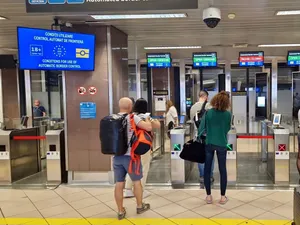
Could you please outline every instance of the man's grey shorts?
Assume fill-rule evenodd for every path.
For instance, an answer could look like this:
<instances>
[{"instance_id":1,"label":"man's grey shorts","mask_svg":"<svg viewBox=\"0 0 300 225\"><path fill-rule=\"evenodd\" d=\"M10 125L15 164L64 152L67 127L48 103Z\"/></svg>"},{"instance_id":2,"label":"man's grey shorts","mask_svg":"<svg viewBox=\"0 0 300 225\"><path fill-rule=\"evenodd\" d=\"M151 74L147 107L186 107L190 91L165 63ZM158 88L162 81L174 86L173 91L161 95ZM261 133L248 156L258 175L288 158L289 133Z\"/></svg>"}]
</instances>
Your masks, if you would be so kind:
<instances>
[{"instance_id":1,"label":"man's grey shorts","mask_svg":"<svg viewBox=\"0 0 300 225\"><path fill-rule=\"evenodd\" d=\"M135 173L136 164L134 163L133 162L132 169L132 173L129 173L128 172L130 163L131 157L127 155L123 155L125 156L114 156L113 160L113 164L115 181L118 182L125 182L125 178L127 174L128 173L129 175L132 181L138 181L142 179L143 178L142 171L142 165L140 165L139 175Z\"/></svg>"}]
</instances>

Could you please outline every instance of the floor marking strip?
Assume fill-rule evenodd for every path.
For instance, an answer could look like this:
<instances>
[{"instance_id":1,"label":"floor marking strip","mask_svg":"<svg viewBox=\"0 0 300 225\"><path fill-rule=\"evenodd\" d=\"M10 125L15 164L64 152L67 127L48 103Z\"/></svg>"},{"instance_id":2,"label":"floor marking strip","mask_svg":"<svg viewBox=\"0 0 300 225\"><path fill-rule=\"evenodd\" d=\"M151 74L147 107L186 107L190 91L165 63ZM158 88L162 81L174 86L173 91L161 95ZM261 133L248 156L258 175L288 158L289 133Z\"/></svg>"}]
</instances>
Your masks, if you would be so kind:
<instances>
[{"instance_id":1,"label":"floor marking strip","mask_svg":"<svg viewBox=\"0 0 300 225\"><path fill-rule=\"evenodd\" d=\"M187 218L183 219L177 218L171 218L167 219L163 218L128 218L120 221L115 218L61 218L63 219L55 218L45 218L47 219L39 218L0 218L0 225L22 225L20 224L28 225L66 225L64 224L73 225L129 225L134 225L132 224L141 225L287 225L292 223L288 220L259 220L237 219L222 219L214 218L210 219L196 218Z\"/></svg>"}]
</instances>

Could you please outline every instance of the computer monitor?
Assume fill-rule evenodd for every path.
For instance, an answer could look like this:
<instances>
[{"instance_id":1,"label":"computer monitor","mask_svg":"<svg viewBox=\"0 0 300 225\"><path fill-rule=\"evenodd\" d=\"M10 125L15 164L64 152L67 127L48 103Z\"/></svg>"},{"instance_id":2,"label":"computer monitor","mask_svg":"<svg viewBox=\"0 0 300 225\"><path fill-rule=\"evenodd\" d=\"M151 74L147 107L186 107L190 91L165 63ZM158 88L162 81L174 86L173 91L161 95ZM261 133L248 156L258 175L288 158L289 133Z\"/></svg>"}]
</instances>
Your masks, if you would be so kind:
<instances>
[{"instance_id":1,"label":"computer monitor","mask_svg":"<svg viewBox=\"0 0 300 225\"><path fill-rule=\"evenodd\" d=\"M185 115L181 115L179 119L179 123L180 125L184 125L185 124L185 120L186 116Z\"/></svg>"},{"instance_id":2,"label":"computer monitor","mask_svg":"<svg viewBox=\"0 0 300 225\"><path fill-rule=\"evenodd\" d=\"M281 121L281 114L274 114L273 117L273 125L280 125Z\"/></svg>"}]
</instances>

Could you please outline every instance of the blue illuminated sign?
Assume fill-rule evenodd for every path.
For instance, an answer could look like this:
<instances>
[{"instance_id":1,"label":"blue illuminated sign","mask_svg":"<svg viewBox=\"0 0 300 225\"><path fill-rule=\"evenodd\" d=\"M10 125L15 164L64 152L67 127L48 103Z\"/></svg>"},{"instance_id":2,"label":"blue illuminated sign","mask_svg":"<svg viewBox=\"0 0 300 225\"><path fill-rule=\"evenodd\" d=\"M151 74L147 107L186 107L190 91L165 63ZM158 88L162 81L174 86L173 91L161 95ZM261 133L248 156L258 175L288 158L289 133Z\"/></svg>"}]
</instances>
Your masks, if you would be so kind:
<instances>
[{"instance_id":1,"label":"blue illuminated sign","mask_svg":"<svg viewBox=\"0 0 300 225\"><path fill-rule=\"evenodd\" d=\"M300 64L300 51L289 51L288 54L287 60L287 64L290 66L299 66Z\"/></svg>"},{"instance_id":2,"label":"blue illuminated sign","mask_svg":"<svg viewBox=\"0 0 300 225\"><path fill-rule=\"evenodd\" d=\"M148 68L167 68L171 67L171 55L168 53L161 53L157 54L147 54L147 62Z\"/></svg>"},{"instance_id":3,"label":"blue illuminated sign","mask_svg":"<svg viewBox=\"0 0 300 225\"><path fill-rule=\"evenodd\" d=\"M66 71L70 70L89 71L94 71L95 47L95 36L93 35L47 30L28 28L18 27L18 36L19 58L20 69L27 70L57 70Z\"/></svg>"},{"instance_id":4,"label":"blue illuminated sign","mask_svg":"<svg viewBox=\"0 0 300 225\"><path fill-rule=\"evenodd\" d=\"M81 102L80 105L80 119L96 119L96 103L92 102Z\"/></svg>"},{"instance_id":5,"label":"blue illuminated sign","mask_svg":"<svg viewBox=\"0 0 300 225\"><path fill-rule=\"evenodd\" d=\"M264 52L260 51L258 52L240 52L239 57L239 66L244 67L260 67L264 66Z\"/></svg>"},{"instance_id":6,"label":"blue illuminated sign","mask_svg":"<svg viewBox=\"0 0 300 225\"><path fill-rule=\"evenodd\" d=\"M208 67L216 67L217 65L217 53L215 52L209 52L207 53L193 53L193 65L195 68Z\"/></svg>"}]
</instances>

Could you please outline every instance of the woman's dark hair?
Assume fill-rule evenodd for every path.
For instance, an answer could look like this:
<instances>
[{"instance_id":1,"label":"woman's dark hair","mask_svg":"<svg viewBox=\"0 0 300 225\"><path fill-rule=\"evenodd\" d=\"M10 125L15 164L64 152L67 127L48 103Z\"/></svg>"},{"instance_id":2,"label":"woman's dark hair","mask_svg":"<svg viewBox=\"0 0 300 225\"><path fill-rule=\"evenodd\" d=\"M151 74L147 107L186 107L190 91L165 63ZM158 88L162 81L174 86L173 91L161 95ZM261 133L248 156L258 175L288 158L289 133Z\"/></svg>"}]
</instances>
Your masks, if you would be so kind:
<instances>
[{"instance_id":1,"label":"woman's dark hair","mask_svg":"<svg viewBox=\"0 0 300 225\"><path fill-rule=\"evenodd\" d=\"M132 101L133 106L135 103L135 99L133 97L129 97Z\"/></svg>"},{"instance_id":2,"label":"woman's dark hair","mask_svg":"<svg viewBox=\"0 0 300 225\"><path fill-rule=\"evenodd\" d=\"M134 105L133 110L134 113L142 114L147 113L148 109L148 104L146 100L142 98L141 98L137 100Z\"/></svg>"},{"instance_id":3,"label":"woman's dark hair","mask_svg":"<svg viewBox=\"0 0 300 225\"><path fill-rule=\"evenodd\" d=\"M230 100L228 92L222 91L221 92L214 96L210 103L213 108L220 111L226 111L230 106Z\"/></svg>"}]
</instances>

